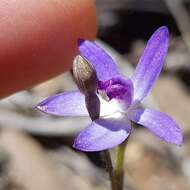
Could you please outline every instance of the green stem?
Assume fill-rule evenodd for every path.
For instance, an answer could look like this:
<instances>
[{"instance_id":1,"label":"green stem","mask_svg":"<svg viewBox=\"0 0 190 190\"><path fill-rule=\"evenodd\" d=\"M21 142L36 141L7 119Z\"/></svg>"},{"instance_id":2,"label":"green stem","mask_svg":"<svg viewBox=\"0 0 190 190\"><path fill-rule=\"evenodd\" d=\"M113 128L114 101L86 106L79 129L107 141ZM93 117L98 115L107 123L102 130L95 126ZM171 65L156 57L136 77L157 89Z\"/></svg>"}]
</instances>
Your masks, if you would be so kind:
<instances>
[{"instance_id":1,"label":"green stem","mask_svg":"<svg viewBox=\"0 0 190 190\"><path fill-rule=\"evenodd\" d=\"M127 140L125 141L121 144L118 146L116 158L115 170L114 171L115 180L117 183L117 190L123 190L124 174L124 170L123 172L124 166L124 162L125 152L127 141Z\"/></svg>"}]
</instances>

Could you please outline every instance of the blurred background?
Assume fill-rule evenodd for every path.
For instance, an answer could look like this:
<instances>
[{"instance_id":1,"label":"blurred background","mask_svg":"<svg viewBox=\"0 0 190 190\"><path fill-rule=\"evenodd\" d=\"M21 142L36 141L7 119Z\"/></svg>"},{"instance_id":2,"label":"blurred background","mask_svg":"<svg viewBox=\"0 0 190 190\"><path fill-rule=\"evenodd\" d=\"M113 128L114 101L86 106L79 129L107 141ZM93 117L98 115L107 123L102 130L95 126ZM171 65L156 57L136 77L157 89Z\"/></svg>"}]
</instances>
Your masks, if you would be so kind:
<instances>
[{"instance_id":1,"label":"blurred background","mask_svg":"<svg viewBox=\"0 0 190 190\"><path fill-rule=\"evenodd\" d=\"M180 124L184 134L184 144L180 148L163 142L156 138L145 129L137 126L133 131L126 150L125 174L125 190L190 190L190 0L96 0L99 30L97 43L99 43L107 50L117 63L124 75L129 76L135 67L149 37L160 26L165 25L169 28L171 35L169 52L167 57L166 64L150 95L145 102L146 106L151 107L153 106L170 115ZM56 93L76 88L71 73L67 72L51 80L37 86L32 89L18 93L0 101L0 190L73 190L77 189L90 190L104 190L109 189L109 182L99 152L86 154L72 149L72 142L77 133L87 125L90 119L82 118L59 118L46 115L34 109L35 105L45 98ZM112 155L114 158L114 150L112 150Z\"/></svg>"}]
</instances>

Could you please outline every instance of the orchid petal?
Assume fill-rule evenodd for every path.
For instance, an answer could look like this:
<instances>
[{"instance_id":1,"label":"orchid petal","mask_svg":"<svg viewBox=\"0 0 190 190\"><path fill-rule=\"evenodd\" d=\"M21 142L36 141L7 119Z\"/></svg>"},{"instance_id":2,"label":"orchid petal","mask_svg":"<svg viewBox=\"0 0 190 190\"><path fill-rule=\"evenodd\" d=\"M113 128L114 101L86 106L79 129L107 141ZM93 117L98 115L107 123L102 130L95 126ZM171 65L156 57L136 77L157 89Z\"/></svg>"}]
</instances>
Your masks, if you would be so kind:
<instances>
[{"instance_id":1,"label":"orchid petal","mask_svg":"<svg viewBox=\"0 0 190 190\"><path fill-rule=\"evenodd\" d=\"M163 26L164 27L161 27L153 34L148 42L143 54L140 59L140 60L132 77L132 79L134 87L134 100L138 100L141 101L148 93L153 85L154 81L156 80L160 73L164 63L165 58L167 53L169 40L169 33L167 27Z\"/></svg>"},{"instance_id":2,"label":"orchid petal","mask_svg":"<svg viewBox=\"0 0 190 190\"><path fill-rule=\"evenodd\" d=\"M85 40L79 40L79 50L82 57L86 58L89 62L93 66L96 71L98 79L101 80L107 80L119 75L119 73L118 69L113 60L106 52L95 43L90 41Z\"/></svg>"},{"instance_id":3,"label":"orchid petal","mask_svg":"<svg viewBox=\"0 0 190 190\"><path fill-rule=\"evenodd\" d=\"M131 130L131 126L128 119L124 116L119 113L117 113L109 117L102 119L98 119L94 121L85 129L81 132L75 140L73 147L80 150L85 151L99 151L107 149L112 148L123 142L129 135Z\"/></svg>"},{"instance_id":4,"label":"orchid petal","mask_svg":"<svg viewBox=\"0 0 190 190\"><path fill-rule=\"evenodd\" d=\"M43 101L39 104L37 106L38 109L46 113L58 116L88 116L88 112L85 105L85 98L83 94L78 91L67 91L69 92L64 92L50 97Z\"/></svg>"},{"instance_id":5,"label":"orchid petal","mask_svg":"<svg viewBox=\"0 0 190 190\"><path fill-rule=\"evenodd\" d=\"M180 129L176 123L172 118L165 114L161 112L154 110L149 109L145 109L139 108L140 109L136 109L129 113L128 116L132 121L141 125L142 125L148 129L155 135L165 141L172 144L181 145L183 141L182 131Z\"/></svg>"}]
</instances>

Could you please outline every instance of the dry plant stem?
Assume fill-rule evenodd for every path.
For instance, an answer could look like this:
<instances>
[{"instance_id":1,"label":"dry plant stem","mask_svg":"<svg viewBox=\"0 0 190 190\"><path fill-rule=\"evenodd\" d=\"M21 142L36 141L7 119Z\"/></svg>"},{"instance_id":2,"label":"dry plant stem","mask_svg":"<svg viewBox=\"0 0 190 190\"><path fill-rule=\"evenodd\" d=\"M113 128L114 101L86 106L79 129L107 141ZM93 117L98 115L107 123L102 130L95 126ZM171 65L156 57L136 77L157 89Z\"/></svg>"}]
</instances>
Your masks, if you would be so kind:
<instances>
[{"instance_id":1,"label":"dry plant stem","mask_svg":"<svg viewBox=\"0 0 190 190\"><path fill-rule=\"evenodd\" d=\"M111 158L109 151L110 150L104 150L103 152L102 150L102 155L105 163L106 169L109 175L111 185L111 189L114 190L118 190L117 185L114 174L114 171Z\"/></svg>"},{"instance_id":2,"label":"dry plant stem","mask_svg":"<svg viewBox=\"0 0 190 190\"><path fill-rule=\"evenodd\" d=\"M124 141L122 144L119 145L117 150L116 161L114 173L114 177L117 184L117 190L123 190L124 178L124 169L123 171L124 165L125 152L127 141L129 140Z\"/></svg>"},{"instance_id":3,"label":"dry plant stem","mask_svg":"<svg viewBox=\"0 0 190 190\"><path fill-rule=\"evenodd\" d=\"M187 47L189 52L190 52L190 21L188 13L183 4L183 1L181 0L165 0L165 2L167 5L177 24L182 35L183 40Z\"/></svg>"}]
</instances>

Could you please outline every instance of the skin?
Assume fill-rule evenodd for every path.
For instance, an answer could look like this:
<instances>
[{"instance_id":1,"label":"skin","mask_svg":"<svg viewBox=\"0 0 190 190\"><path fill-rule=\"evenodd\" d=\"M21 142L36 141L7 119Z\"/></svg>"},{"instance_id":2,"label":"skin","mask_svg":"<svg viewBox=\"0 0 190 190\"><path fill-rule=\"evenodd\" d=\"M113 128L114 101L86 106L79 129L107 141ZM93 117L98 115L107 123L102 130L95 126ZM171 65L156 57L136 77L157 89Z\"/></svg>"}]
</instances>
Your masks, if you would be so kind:
<instances>
[{"instance_id":1,"label":"skin","mask_svg":"<svg viewBox=\"0 0 190 190\"><path fill-rule=\"evenodd\" d=\"M36 84L46 80L63 72L70 69L74 57L77 53L77 39L80 38L94 40L96 35L96 20L95 5L92 0L11 0L1 0L0 3L0 78L0 98L2 98L18 91L30 88Z\"/></svg>"}]
</instances>

